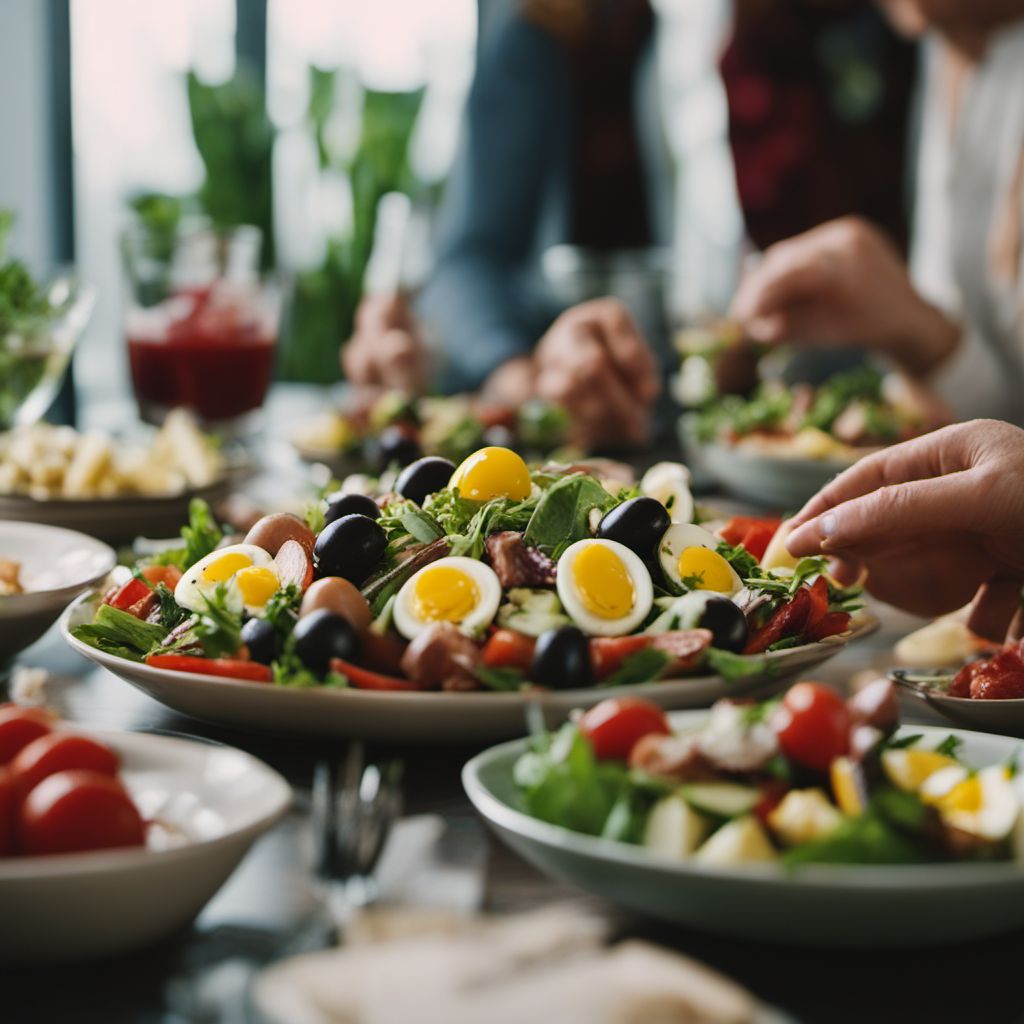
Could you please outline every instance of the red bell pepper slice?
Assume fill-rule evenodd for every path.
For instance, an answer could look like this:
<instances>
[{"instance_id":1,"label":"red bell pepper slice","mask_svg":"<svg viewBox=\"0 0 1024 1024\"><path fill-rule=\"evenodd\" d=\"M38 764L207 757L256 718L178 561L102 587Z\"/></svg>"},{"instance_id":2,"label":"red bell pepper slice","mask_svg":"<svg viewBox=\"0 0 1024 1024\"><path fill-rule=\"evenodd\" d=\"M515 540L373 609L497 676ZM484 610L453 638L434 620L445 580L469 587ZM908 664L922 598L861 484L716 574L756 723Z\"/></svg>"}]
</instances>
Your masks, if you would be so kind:
<instances>
[{"instance_id":1,"label":"red bell pepper slice","mask_svg":"<svg viewBox=\"0 0 1024 1024\"><path fill-rule=\"evenodd\" d=\"M146 665L156 668L259 682L269 682L273 679L270 667L261 663L236 659L209 659L195 656L178 654L157 654L146 657Z\"/></svg>"},{"instance_id":2,"label":"red bell pepper slice","mask_svg":"<svg viewBox=\"0 0 1024 1024\"><path fill-rule=\"evenodd\" d=\"M742 545L755 559L762 559L770 541L781 524L781 520L776 518L764 518L744 516L734 516L719 532L724 541L732 545Z\"/></svg>"},{"instance_id":3,"label":"red bell pepper slice","mask_svg":"<svg viewBox=\"0 0 1024 1024\"><path fill-rule=\"evenodd\" d=\"M368 670L339 658L333 658L330 663L331 669L345 676L354 688L391 692L406 691L416 691L417 687L408 680L385 675Z\"/></svg>"},{"instance_id":4,"label":"red bell pepper slice","mask_svg":"<svg viewBox=\"0 0 1024 1024\"><path fill-rule=\"evenodd\" d=\"M777 609L763 626L752 633L744 650L744 654L761 654L778 641L786 637L800 635L806 624L812 605L809 588L801 587L792 598Z\"/></svg>"},{"instance_id":5,"label":"red bell pepper slice","mask_svg":"<svg viewBox=\"0 0 1024 1024\"><path fill-rule=\"evenodd\" d=\"M487 640L482 650L482 662L487 668L512 667L528 672L532 666L535 644L535 639L515 630L499 628Z\"/></svg>"},{"instance_id":6,"label":"red bell pepper slice","mask_svg":"<svg viewBox=\"0 0 1024 1024\"><path fill-rule=\"evenodd\" d=\"M805 631L804 638L807 642L816 642L828 637L845 632L849 629L851 617L848 612L828 612L814 625Z\"/></svg>"}]
</instances>

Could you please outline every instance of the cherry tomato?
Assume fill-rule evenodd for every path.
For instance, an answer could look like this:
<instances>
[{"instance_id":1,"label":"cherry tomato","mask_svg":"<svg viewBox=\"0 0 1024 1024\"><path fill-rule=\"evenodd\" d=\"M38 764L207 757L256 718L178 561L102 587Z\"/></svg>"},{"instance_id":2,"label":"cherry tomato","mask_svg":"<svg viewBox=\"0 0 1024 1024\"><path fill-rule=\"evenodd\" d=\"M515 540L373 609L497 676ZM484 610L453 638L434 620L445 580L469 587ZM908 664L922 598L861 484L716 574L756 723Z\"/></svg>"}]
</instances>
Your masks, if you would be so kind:
<instances>
[{"instance_id":1,"label":"cherry tomato","mask_svg":"<svg viewBox=\"0 0 1024 1024\"><path fill-rule=\"evenodd\" d=\"M20 807L17 818L17 845L20 853L31 855L55 854L144 845L145 829L139 812L118 780L110 776L88 771L63 771L48 777L31 791Z\"/></svg>"},{"instance_id":2,"label":"cherry tomato","mask_svg":"<svg viewBox=\"0 0 1024 1024\"><path fill-rule=\"evenodd\" d=\"M53 717L47 712L38 708L26 708L11 704L0 707L0 765L5 765L18 754L20 750L35 740L51 731Z\"/></svg>"},{"instance_id":3,"label":"cherry tomato","mask_svg":"<svg viewBox=\"0 0 1024 1024\"><path fill-rule=\"evenodd\" d=\"M151 667L169 670L260 682L271 682L272 672L269 666L256 662L239 659L212 659L179 654L148 655L145 663Z\"/></svg>"},{"instance_id":4,"label":"cherry tomato","mask_svg":"<svg viewBox=\"0 0 1024 1024\"><path fill-rule=\"evenodd\" d=\"M600 680L612 675L630 655L653 645L653 637L644 635L617 637L596 637L591 639L590 644L591 660L595 677Z\"/></svg>"},{"instance_id":5,"label":"cherry tomato","mask_svg":"<svg viewBox=\"0 0 1024 1024\"><path fill-rule=\"evenodd\" d=\"M535 639L515 630L498 628L487 641L482 650L482 663L489 668L502 667L516 667L528 673L532 665L535 645Z\"/></svg>"},{"instance_id":6,"label":"cherry tomato","mask_svg":"<svg viewBox=\"0 0 1024 1024\"><path fill-rule=\"evenodd\" d=\"M669 735L671 731L668 721L662 709L648 701L632 697L621 697L604 700L583 714L579 722L579 731L592 745L596 756L600 759L627 760L633 747L642 737L652 734Z\"/></svg>"},{"instance_id":7,"label":"cherry tomato","mask_svg":"<svg viewBox=\"0 0 1024 1024\"><path fill-rule=\"evenodd\" d=\"M846 704L834 690L820 683L802 682L793 686L787 693L773 720L781 749L787 757L815 771L826 772L834 759L848 753L851 716Z\"/></svg>"},{"instance_id":8,"label":"cherry tomato","mask_svg":"<svg viewBox=\"0 0 1024 1024\"><path fill-rule=\"evenodd\" d=\"M90 738L69 733L51 733L37 739L21 750L11 762L9 768L21 800L45 778L55 773L71 770L84 770L115 777L119 766L119 758L113 751Z\"/></svg>"},{"instance_id":9,"label":"cherry tomato","mask_svg":"<svg viewBox=\"0 0 1024 1024\"><path fill-rule=\"evenodd\" d=\"M15 850L15 825L18 800L16 789L13 779L9 771L5 769L0 769L0 857L12 855Z\"/></svg>"}]
</instances>

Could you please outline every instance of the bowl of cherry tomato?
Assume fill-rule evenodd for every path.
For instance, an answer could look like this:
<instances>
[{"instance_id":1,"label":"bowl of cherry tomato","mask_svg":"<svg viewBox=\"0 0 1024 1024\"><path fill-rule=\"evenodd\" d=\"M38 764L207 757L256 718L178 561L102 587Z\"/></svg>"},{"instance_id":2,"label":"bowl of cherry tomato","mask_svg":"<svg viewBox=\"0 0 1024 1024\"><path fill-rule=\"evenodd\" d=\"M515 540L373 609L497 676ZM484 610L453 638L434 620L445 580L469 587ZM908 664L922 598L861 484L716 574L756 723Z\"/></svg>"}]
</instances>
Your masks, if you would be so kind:
<instances>
[{"instance_id":1,"label":"bowl of cherry tomato","mask_svg":"<svg viewBox=\"0 0 1024 1024\"><path fill-rule=\"evenodd\" d=\"M4 705L0 707L0 906L0 961L1 965L58 963L111 955L146 945L187 925L224 883L256 839L286 813L292 793L282 777L251 756L235 749L177 737L85 730L63 725L48 710Z\"/></svg>"}]
</instances>

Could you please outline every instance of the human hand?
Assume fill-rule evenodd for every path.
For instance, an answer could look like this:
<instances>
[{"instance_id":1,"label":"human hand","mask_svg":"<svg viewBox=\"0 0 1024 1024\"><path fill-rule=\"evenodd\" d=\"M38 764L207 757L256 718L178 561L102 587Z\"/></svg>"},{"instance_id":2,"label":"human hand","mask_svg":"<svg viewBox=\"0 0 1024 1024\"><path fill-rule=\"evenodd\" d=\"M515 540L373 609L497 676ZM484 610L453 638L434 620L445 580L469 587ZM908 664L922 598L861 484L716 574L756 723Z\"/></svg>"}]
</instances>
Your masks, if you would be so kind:
<instances>
[{"instance_id":1,"label":"human hand","mask_svg":"<svg viewBox=\"0 0 1024 1024\"><path fill-rule=\"evenodd\" d=\"M500 365L489 375L481 389L480 396L483 403L502 408L516 409L535 395L535 369L532 358L525 356L511 359Z\"/></svg>"},{"instance_id":2,"label":"human hand","mask_svg":"<svg viewBox=\"0 0 1024 1024\"><path fill-rule=\"evenodd\" d=\"M357 311L355 333L341 350L341 361L346 378L353 384L364 387L398 390L412 395L421 394L426 388L430 371L428 354L406 300L400 296L378 295L364 297Z\"/></svg>"},{"instance_id":3,"label":"human hand","mask_svg":"<svg viewBox=\"0 0 1024 1024\"><path fill-rule=\"evenodd\" d=\"M954 610L975 599L967 625L982 636L1001 641L1021 602L1024 560L1024 431L999 421L979 420L949 427L865 457L826 486L794 517L787 545L792 555L826 554L838 559L838 574L849 581L865 569L867 590L881 599L921 615L936 615Z\"/></svg>"},{"instance_id":4,"label":"human hand","mask_svg":"<svg viewBox=\"0 0 1024 1024\"><path fill-rule=\"evenodd\" d=\"M832 345L857 345L889 356L903 371L921 378L937 368L954 350L960 337L957 327L938 309L921 298L912 285L905 264L894 246L878 229L858 218L845 216L770 247L757 267L741 282L730 313L741 321L749 337L758 342Z\"/></svg>"},{"instance_id":5,"label":"human hand","mask_svg":"<svg viewBox=\"0 0 1024 1024\"><path fill-rule=\"evenodd\" d=\"M643 444L650 434L652 406L662 387L654 357L624 305L611 297L585 302L561 314L542 339L534 352L537 395L566 409L572 419L574 439L585 446L634 446Z\"/></svg>"}]
</instances>

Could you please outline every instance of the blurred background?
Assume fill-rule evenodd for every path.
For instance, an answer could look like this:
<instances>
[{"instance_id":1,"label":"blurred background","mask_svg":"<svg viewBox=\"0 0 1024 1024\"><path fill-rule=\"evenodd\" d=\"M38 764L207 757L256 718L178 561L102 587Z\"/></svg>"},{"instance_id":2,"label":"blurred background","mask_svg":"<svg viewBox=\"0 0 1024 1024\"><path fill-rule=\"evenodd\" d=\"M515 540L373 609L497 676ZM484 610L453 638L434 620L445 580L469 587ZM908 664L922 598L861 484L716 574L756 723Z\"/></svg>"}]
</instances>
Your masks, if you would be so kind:
<instances>
[{"instance_id":1,"label":"blurred background","mask_svg":"<svg viewBox=\"0 0 1024 1024\"><path fill-rule=\"evenodd\" d=\"M429 276L445 214L460 202L445 192L459 153L464 107L490 27L505 31L510 13L531 18L555 34L572 24L574 4L474 0L4 0L0 4L0 82L8 99L1 112L0 206L17 215L9 249L41 275L70 262L96 290L96 304L74 362L75 386L94 402L126 397L129 379L124 334L126 287L119 238L133 224L158 237L190 218L204 217L220 228L254 224L262 233L261 265L278 282L282 306L274 371L279 379L332 384L341 375L337 351L348 337L366 280L381 197L393 191L409 196L411 215L403 243L401 284L414 292ZM656 297L673 325L725 310L745 258L772 242L842 213L862 212L904 238L906 118L915 70L913 48L896 40L873 5L845 0L767 3L756 0L654 0L638 5L638 50L652 55L634 94L646 151L658 150L658 167L645 171L654 226L643 242L668 282ZM537 262L562 306L606 289L607 275L592 285L582 279L579 255L547 251L551 242L577 242L568 229L537 238L547 254ZM601 76L577 61L573 73L600 96ZM56 416L73 417L73 392L65 388ZM471 180L451 186L469 193Z\"/></svg>"}]
</instances>

